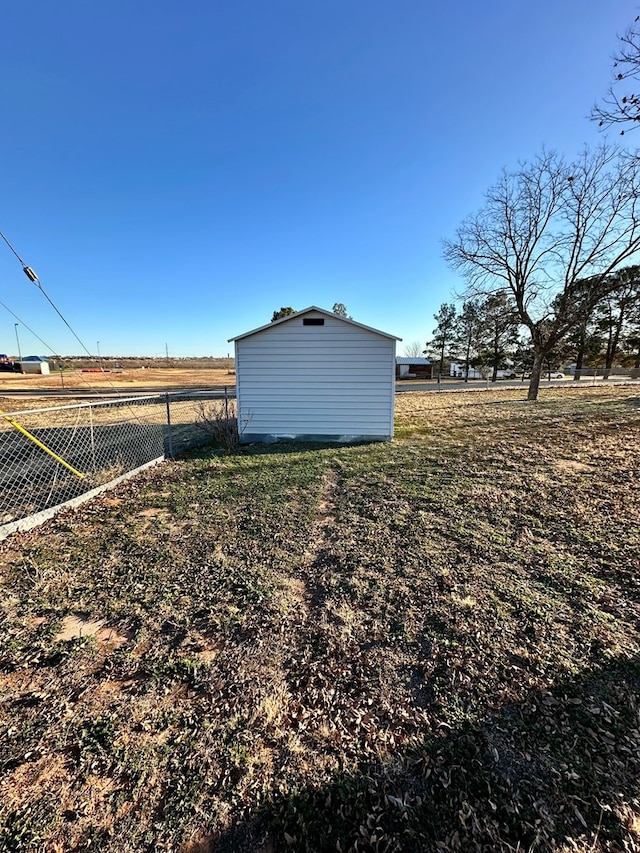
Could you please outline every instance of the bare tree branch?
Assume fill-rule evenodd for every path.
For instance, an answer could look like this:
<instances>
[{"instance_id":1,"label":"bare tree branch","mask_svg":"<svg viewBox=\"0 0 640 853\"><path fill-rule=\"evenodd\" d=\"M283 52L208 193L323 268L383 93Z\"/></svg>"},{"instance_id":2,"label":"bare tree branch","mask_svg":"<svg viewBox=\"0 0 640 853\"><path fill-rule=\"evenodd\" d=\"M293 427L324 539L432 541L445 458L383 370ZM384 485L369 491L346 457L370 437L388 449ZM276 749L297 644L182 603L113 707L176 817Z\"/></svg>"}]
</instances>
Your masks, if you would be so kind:
<instances>
[{"instance_id":1,"label":"bare tree branch","mask_svg":"<svg viewBox=\"0 0 640 853\"><path fill-rule=\"evenodd\" d=\"M529 329L536 358L529 393L530 399L536 399L541 366L544 358L598 301L614 288L611 273L640 249L640 220L638 206L640 195L640 160L602 143L596 150L585 149L572 163L546 149L530 163L523 163L513 172L504 171L494 186L487 191L483 209L459 225L455 238L444 242L444 258L466 278L468 298L490 295L506 289L513 299L520 322Z\"/></svg>"},{"instance_id":2,"label":"bare tree branch","mask_svg":"<svg viewBox=\"0 0 640 853\"><path fill-rule=\"evenodd\" d=\"M614 80L601 103L594 106L591 113L591 119L597 121L600 127L608 128L614 125L624 125L619 134L624 135L625 131L634 129L640 121L640 91L631 91L622 85L627 81L638 81L640 77L640 15L621 37L619 36L620 47L618 53L613 56Z\"/></svg>"}]
</instances>

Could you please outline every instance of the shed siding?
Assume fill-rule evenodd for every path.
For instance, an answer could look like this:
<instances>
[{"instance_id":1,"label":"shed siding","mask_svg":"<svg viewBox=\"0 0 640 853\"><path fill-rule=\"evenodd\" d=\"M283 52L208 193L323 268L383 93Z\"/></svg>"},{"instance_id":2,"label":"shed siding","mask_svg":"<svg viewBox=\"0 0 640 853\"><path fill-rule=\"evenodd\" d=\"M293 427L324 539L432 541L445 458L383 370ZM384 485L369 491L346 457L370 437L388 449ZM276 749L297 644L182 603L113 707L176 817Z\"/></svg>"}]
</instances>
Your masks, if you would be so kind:
<instances>
[{"instance_id":1,"label":"shed siding","mask_svg":"<svg viewBox=\"0 0 640 853\"><path fill-rule=\"evenodd\" d=\"M289 436L351 438L361 437L385 439L392 437L395 381L395 341L377 333L354 326L339 319L311 312L304 317L324 317L324 326L303 326L302 316L236 341L236 362L239 419L244 441L248 441Z\"/></svg>"}]
</instances>

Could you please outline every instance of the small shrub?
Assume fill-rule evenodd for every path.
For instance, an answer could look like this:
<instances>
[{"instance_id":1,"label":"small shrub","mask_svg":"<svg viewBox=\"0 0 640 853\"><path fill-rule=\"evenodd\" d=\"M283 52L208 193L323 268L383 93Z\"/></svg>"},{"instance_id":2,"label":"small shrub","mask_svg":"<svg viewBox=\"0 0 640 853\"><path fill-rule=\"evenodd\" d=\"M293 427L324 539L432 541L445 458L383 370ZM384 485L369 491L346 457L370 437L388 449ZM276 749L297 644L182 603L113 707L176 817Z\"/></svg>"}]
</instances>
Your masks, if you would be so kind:
<instances>
[{"instance_id":1,"label":"small shrub","mask_svg":"<svg viewBox=\"0 0 640 853\"><path fill-rule=\"evenodd\" d=\"M234 402L225 398L224 400L204 401L199 401L196 417L196 424L216 441L227 454L238 453L240 435Z\"/></svg>"}]
</instances>

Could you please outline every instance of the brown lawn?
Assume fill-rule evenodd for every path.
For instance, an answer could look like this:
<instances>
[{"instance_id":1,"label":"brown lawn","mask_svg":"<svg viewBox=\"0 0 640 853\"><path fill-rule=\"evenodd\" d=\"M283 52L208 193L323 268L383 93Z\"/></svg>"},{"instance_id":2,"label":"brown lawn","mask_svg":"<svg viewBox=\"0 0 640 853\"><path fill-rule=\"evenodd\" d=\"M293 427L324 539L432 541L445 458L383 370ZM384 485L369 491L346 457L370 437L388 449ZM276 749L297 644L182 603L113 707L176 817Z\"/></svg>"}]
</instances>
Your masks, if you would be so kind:
<instances>
[{"instance_id":1,"label":"brown lawn","mask_svg":"<svg viewBox=\"0 0 640 853\"><path fill-rule=\"evenodd\" d=\"M386 444L343 447L287 446L250 448L234 457L210 448L158 467L90 504L0 544L0 850L208 853L215 851L505 851L637 851L640 847L640 503L639 499L640 392L632 387L544 390L537 404L526 404L521 391L478 394L405 394L398 400L396 441Z\"/></svg>"}]
</instances>

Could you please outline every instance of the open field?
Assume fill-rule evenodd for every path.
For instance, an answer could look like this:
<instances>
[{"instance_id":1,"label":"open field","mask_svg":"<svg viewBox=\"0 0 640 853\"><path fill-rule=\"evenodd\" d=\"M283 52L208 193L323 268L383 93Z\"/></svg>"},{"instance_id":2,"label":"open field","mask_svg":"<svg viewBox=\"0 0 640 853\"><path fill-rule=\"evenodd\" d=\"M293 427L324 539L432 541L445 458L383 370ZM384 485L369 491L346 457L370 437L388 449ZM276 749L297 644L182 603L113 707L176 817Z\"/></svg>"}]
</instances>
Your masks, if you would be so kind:
<instances>
[{"instance_id":1,"label":"open field","mask_svg":"<svg viewBox=\"0 0 640 853\"><path fill-rule=\"evenodd\" d=\"M222 367L211 369L168 368L126 369L121 371L101 372L84 372L80 370L66 371L61 376L56 371L47 376L0 372L0 395L15 388L46 391L63 389L90 392L97 388L107 391L111 390L120 392L129 390L134 391L140 388L150 388L159 390L172 389L209 388L215 386L235 386L235 374Z\"/></svg>"},{"instance_id":2,"label":"open field","mask_svg":"<svg viewBox=\"0 0 640 853\"><path fill-rule=\"evenodd\" d=\"M526 404L521 390L478 394L404 394L397 399L397 438L393 443L344 447L256 446L233 458L208 449L151 470L116 491L0 546L0 851L264 851L635 851L640 849L640 532L639 471L640 391L621 387L543 390L538 404Z\"/></svg>"}]
</instances>

